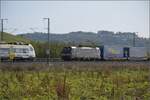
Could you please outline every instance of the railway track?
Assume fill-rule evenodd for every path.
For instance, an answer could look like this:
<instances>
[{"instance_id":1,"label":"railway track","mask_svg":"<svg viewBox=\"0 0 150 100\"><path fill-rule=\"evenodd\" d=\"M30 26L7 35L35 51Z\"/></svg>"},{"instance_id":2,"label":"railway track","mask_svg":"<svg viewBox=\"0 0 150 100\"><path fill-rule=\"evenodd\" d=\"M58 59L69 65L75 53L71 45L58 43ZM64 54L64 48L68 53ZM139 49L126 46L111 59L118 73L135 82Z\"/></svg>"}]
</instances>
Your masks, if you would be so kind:
<instances>
[{"instance_id":1,"label":"railway track","mask_svg":"<svg viewBox=\"0 0 150 100\"><path fill-rule=\"evenodd\" d=\"M64 61L59 58L48 59L46 58L36 58L33 60L1 60L0 63L6 63L11 62L15 63L24 62L28 63L35 62L57 62Z\"/></svg>"},{"instance_id":2,"label":"railway track","mask_svg":"<svg viewBox=\"0 0 150 100\"><path fill-rule=\"evenodd\" d=\"M139 69L144 67L148 67L149 69L147 70L150 70L150 61L134 61L136 60L128 61L63 61L59 59L60 60L52 59L48 62L47 63L47 59L37 59L37 60L33 62L31 61L23 61L11 62L13 61L0 62L0 70L16 70L14 71L19 70L36 70L34 71L38 70L39 71L44 70L48 70L52 68L53 69L60 69L64 70L64 68L71 69L78 69L76 70L81 69L86 70L90 69L95 70L103 68L109 69L110 68L139 68Z\"/></svg>"},{"instance_id":3,"label":"railway track","mask_svg":"<svg viewBox=\"0 0 150 100\"><path fill-rule=\"evenodd\" d=\"M114 63L119 64L137 64L135 63L144 64L149 64L150 66L150 61L146 60L112 60L100 61L94 60L96 61L63 61L62 59L58 58L49 59L49 60L45 58L36 58L36 59L32 61L26 60L20 60L14 61L8 60L0 61L0 65L9 64L15 64L13 65L18 64L68 64L75 63L84 64L82 63L86 64L91 63L95 64L93 63L100 64L109 64L113 63L114 65Z\"/></svg>"},{"instance_id":4,"label":"railway track","mask_svg":"<svg viewBox=\"0 0 150 100\"><path fill-rule=\"evenodd\" d=\"M35 62L150 62L150 60L141 60L137 59L131 60L103 60L105 61L101 60L93 60L89 61L87 60L83 60L79 61L81 60L73 61L75 60L69 61L65 61L60 58L53 58L49 59L45 58L36 58L33 60L13 60L15 61L9 60L0 60L0 63L4 63L11 62L15 63L22 62L30 63Z\"/></svg>"}]
</instances>

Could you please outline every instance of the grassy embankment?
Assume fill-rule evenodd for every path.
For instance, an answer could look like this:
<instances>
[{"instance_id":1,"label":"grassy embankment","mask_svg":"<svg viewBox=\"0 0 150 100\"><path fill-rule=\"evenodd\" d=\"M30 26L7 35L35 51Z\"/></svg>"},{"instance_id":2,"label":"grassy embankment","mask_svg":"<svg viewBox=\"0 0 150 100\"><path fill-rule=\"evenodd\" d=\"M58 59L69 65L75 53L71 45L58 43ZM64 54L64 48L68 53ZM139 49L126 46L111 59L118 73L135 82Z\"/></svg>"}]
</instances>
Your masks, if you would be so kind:
<instances>
[{"instance_id":1,"label":"grassy embankment","mask_svg":"<svg viewBox=\"0 0 150 100\"><path fill-rule=\"evenodd\" d=\"M5 42L20 42L29 43L31 41L20 36L13 35L9 33L4 33L4 34L3 38Z\"/></svg>"}]
</instances>

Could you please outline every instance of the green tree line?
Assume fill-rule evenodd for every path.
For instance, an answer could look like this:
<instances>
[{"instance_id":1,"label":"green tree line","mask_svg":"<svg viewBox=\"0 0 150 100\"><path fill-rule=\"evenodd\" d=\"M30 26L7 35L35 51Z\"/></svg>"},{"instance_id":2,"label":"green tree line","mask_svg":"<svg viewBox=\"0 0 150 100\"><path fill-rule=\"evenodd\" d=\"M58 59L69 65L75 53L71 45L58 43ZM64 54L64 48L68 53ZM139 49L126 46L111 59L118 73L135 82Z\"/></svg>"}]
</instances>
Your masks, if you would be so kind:
<instances>
[{"instance_id":1,"label":"green tree line","mask_svg":"<svg viewBox=\"0 0 150 100\"><path fill-rule=\"evenodd\" d=\"M59 42L50 42L48 45L48 42L44 42L34 41L29 42L32 44L34 48L36 53L36 57L41 58L45 58L49 55L46 54L46 52L48 49L49 47L50 49L49 53L50 51L50 57L53 58L60 58L62 49L67 46L76 46L80 47L84 46L91 47L95 47L99 45L89 43L87 44L82 43L78 44L70 43L72 42L67 43Z\"/></svg>"},{"instance_id":2,"label":"green tree line","mask_svg":"<svg viewBox=\"0 0 150 100\"><path fill-rule=\"evenodd\" d=\"M49 55L46 54L46 49L47 51L49 47L50 49L49 53L50 51L50 57L53 58L59 58L62 50L66 45L67 47L67 44L63 43L53 42L52 41L49 45L48 42L44 42L34 41L29 42L32 44L34 48L36 53L36 57L41 58L45 58Z\"/></svg>"}]
</instances>

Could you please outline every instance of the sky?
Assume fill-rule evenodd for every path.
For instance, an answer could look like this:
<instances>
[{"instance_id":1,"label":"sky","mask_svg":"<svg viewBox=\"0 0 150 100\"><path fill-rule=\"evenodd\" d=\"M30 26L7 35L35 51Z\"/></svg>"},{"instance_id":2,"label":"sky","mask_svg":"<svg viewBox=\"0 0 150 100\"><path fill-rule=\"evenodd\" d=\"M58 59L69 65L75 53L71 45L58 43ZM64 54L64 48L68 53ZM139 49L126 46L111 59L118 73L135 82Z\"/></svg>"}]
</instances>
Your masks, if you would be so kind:
<instances>
[{"instance_id":1,"label":"sky","mask_svg":"<svg viewBox=\"0 0 150 100\"><path fill-rule=\"evenodd\" d=\"M105 30L117 32L137 32L137 34L141 37L148 37L150 29L149 28L149 23L150 13L149 15L150 4L148 0L146 1L7 1L3 1L5 0L1 1L1 18L7 18L8 20L4 22L4 31L13 33L14 34L18 34L30 32L47 32L47 21L42 19L49 17L50 19L50 32L53 33L58 33L58 34L71 32L73 31L77 31L96 32L100 30Z\"/></svg>"}]
</instances>

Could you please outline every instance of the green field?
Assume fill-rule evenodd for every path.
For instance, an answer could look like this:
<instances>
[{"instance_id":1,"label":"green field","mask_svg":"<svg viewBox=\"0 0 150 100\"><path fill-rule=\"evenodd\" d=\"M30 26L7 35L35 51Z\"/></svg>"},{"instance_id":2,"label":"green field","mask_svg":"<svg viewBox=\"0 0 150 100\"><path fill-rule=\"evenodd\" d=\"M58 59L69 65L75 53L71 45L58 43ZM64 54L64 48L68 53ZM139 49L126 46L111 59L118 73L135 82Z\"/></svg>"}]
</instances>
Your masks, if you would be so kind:
<instances>
[{"instance_id":1,"label":"green field","mask_svg":"<svg viewBox=\"0 0 150 100\"><path fill-rule=\"evenodd\" d=\"M95 66L90 66L90 64L87 68L85 65L82 67L76 67L72 65L71 67L56 67L52 66L47 68L43 70L41 69L35 70L36 66L26 69L20 69L18 65L18 67L8 68L9 67L4 68L0 68L0 100L150 100L150 69L146 66L133 66L135 67L129 66L118 67L112 66L105 66L101 67Z\"/></svg>"}]
</instances>

